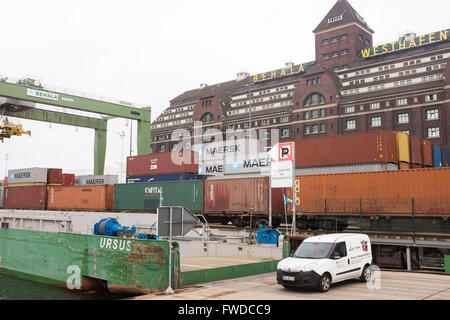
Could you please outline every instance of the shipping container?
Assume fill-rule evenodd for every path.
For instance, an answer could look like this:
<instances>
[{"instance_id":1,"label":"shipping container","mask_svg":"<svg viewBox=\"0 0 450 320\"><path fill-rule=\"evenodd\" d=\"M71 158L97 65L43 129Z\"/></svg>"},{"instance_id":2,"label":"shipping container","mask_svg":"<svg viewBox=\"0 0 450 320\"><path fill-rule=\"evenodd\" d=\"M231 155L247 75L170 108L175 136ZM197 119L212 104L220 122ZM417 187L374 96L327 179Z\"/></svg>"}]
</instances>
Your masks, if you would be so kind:
<instances>
[{"instance_id":1,"label":"shipping container","mask_svg":"<svg viewBox=\"0 0 450 320\"><path fill-rule=\"evenodd\" d=\"M442 151L442 156L443 166L446 167L450 167L450 160L449 155L450 157L449 150L449 149L447 145L443 145L441 149Z\"/></svg>"},{"instance_id":2,"label":"shipping container","mask_svg":"<svg viewBox=\"0 0 450 320\"><path fill-rule=\"evenodd\" d=\"M410 155L410 162L413 164L423 165L423 156L422 143L422 139L417 136L413 135L409 135Z\"/></svg>"},{"instance_id":3,"label":"shipping container","mask_svg":"<svg viewBox=\"0 0 450 320\"><path fill-rule=\"evenodd\" d=\"M139 183L154 182L177 181L203 180L204 180L208 177L206 175L202 175L187 173L183 173L182 174L178 174L156 175L149 176L133 177L127 177L126 179L126 183Z\"/></svg>"},{"instance_id":4,"label":"shipping container","mask_svg":"<svg viewBox=\"0 0 450 320\"><path fill-rule=\"evenodd\" d=\"M63 174L62 177L62 184L65 186L73 186L75 183L75 175L73 174Z\"/></svg>"},{"instance_id":5,"label":"shipping container","mask_svg":"<svg viewBox=\"0 0 450 320\"><path fill-rule=\"evenodd\" d=\"M408 170L412 167L411 166L409 163L401 162L400 162L399 166L399 170Z\"/></svg>"},{"instance_id":6,"label":"shipping container","mask_svg":"<svg viewBox=\"0 0 450 320\"><path fill-rule=\"evenodd\" d=\"M47 178L48 168L26 168L22 169L8 170L8 185L21 184L46 184L48 177Z\"/></svg>"},{"instance_id":7,"label":"shipping container","mask_svg":"<svg viewBox=\"0 0 450 320\"><path fill-rule=\"evenodd\" d=\"M83 176L75 176L75 184L76 186L97 185L108 185L117 184L118 182L118 176L116 175L87 175Z\"/></svg>"},{"instance_id":8,"label":"shipping container","mask_svg":"<svg viewBox=\"0 0 450 320\"><path fill-rule=\"evenodd\" d=\"M155 212L160 202L162 196L162 206L182 206L193 212L203 212L203 181L173 181L171 182L134 183L128 184L119 184L115 185L114 198L114 210L119 211L132 211Z\"/></svg>"},{"instance_id":9,"label":"shipping container","mask_svg":"<svg viewBox=\"0 0 450 320\"><path fill-rule=\"evenodd\" d=\"M63 181L62 180L62 169L58 169L50 168L52 169L48 169L47 175L48 173L47 183L49 184L53 184L62 185Z\"/></svg>"},{"instance_id":10,"label":"shipping container","mask_svg":"<svg viewBox=\"0 0 450 320\"><path fill-rule=\"evenodd\" d=\"M303 168L295 170L295 175L306 175L329 174L347 173L368 172L391 171L399 170L399 165L390 163L385 163L381 164L368 164L336 166L325 167L309 168Z\"/></svg>"},{"instance_id":11,"label":"shipping container","mask_svg":"<svg viewBox=\"0 0 450 320\"><path fill-rule=\"evenodd\" d=\"M429 215L450 214L450 168L440 169L422 169L386 172L341 174L302 176L296 176L296 213L318 213L322 214L326 211L331 214L336 213L348 215L359 215L361 207L363 214L378 213L411 215L412 198L416 198L415 205L416 213Z\"/></svg>"},{"instance_id":12,"label":"shipping container","mask_svg":"<svg viewBox=\"0 0 450 320\"><path fill-rule=\"evenodd\" d=\"M221 213L258 213L267 214L269 206L269 179L264 177L265 178L256 178L208 180L205 181L205 197L204 204L206 213L220 212Z\"/></svg>"},{"instance_id":13,"label":"shipping container","mask_svg":"<svg viewBox=\"0 0 450 320\"><path fill-rule=\"evenodd\" d=\"M442 161L442 154L440 145L432 145L433 155L433 165L435 168L439 168L442 167L443 162Z\"/></svg>"},{"instance_id":14,"label":"shipping container","mask_svg":"<svg viewBox=\"0 0 450 320\"><path fill-rule=\"evenodd\" d=\"M34 186L11 186L5 187L3 205L4 208L11 209L39 209L46 210L47 190L47 185L36 185Z\"/></svg>"},{"instance_id":15,"label":"shipping container","mask_svg":"<svg viewBox=\"0 0 450 320\"><path fill-rule=\"evenodd\" d=\"M75 210L98 211L111 211L113 208L114 185L100 185L96 186L49 186L48 189L48 204L47 202L48 209L59 210Z\"/></svg>"},{"instance_id":16,"label":"shipping container","mask_svg":"<svg viewBox=\"0 0 450 320\"><path fill-rule=\"evenodd\" d=\"M0 187L0 208L4 208L3 207L4 191L5 187L1 186Z\"/></svg>"},{"instance_id":17,"label":"shipping container","mask_svg":"<svg viewBox=\"0 0 450 320\"><path fill-rule=\"evenodd\" d=\"M160 175L165 174L188 173L198 174L198 157L197 153L192 151L187 154L182 154L175 152L168 152L138 156L128 157L127 160L127 177L137 176ZM184 161L180 155L187 158ZM173 160L173 157L179 158Z\"/></svg>"},{"instance_id":18,"label":"shipping container","mask_svg":"<svg viewBox=\"0 0 450 320\"><path fill-rule=\"evenodd\" d=\"M411 162L410 153L409 142L409 138L408 134L400 132L396 132L397 141L398 153L399 162L409 163Z\"/></svg>"},{"instance_id":19,"label":"shipping container","mask_svg":"<svg viewBox=\"0 0 450 320\"><path fill-rule=\"evenodd\" d=\"M367 133L353 134L330 137L299 140L295 142L295 156L296 168L309 168L327 166L338 166L352 164L383 163L399 163L397 140L396 132L386 131L376 131Z\"/></svg>"},{"instance_id":20,"label":"shipping container","mask_svg":"<svg viewBox=\"0 0 450 320\"><path fill-rule=\"evenodd\" d=\"M433 156L432 145L430 141L426 139L422 139L422 143L423 159L423 166L426 167L433 167Z\"/></svg>"}]
</instances>

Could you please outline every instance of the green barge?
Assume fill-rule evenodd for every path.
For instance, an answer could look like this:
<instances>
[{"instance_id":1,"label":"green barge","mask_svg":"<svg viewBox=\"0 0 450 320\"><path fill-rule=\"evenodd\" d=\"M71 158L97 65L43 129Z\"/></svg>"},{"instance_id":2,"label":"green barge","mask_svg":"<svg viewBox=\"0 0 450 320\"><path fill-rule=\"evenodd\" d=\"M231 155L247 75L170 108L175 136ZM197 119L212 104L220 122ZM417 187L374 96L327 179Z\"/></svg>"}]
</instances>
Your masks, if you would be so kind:
<instances>
[{"instance_id":1,"label":"green barge","mask_svg":"<svg viewBox=\"0 0 450 320\"><path fill-rule=\"evenodd\" d=\"M169 272L169 241L142 240L70 233L58 233L4 228L0 228L0 268L6 272L37 281L72 289L88 291L99 288L107 288L109 292L120 293L145 294L164 291L168 286ZM180 256L177 242L172 242L172 288L177 288L178 284L180 265Z\"/></svg>"}]
</instances>

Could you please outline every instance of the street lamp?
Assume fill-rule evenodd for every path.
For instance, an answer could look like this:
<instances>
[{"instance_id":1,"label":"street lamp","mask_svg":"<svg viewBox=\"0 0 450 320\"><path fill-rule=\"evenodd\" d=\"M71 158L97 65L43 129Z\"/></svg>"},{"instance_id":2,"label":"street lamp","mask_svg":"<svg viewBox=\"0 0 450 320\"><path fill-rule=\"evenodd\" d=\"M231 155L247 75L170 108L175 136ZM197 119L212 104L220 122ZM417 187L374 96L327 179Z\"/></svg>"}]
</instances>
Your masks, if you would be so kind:
<instances>
[{"instance_id":1,"label":"street lamp","mask_svg":"<svg viewBox=\"0 0 450 320\"><path fill-rule=\"evenodd\" d=\"M120 172L121 182L123 178L123 166L124 150L124 142L125 132L123 131L118 133L122 141L122 150L121 157Z\"/></svg>"}]
</instances>

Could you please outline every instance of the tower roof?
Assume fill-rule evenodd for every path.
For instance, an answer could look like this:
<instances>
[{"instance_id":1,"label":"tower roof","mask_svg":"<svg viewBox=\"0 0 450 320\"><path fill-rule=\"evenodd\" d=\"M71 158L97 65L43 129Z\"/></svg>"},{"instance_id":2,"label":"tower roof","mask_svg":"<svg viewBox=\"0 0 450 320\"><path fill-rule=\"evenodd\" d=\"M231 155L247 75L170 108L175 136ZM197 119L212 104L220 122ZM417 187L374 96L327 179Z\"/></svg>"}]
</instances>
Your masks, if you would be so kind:
<instances>
[{"instance_id":1,"label":"tower roof","mask_svg":"<svg viewBox=\"0 0 450 320\"><path fill-rule=\"evenodd\" d=\"M347 0L338 0L322 21L316 28L313 32L316 33L327 30L328 29L346 25L351 23L355 23L359 25L364 28L371 33L375 33L374 32L363 19L350 4Z\"/></svg>"}]
</instances>

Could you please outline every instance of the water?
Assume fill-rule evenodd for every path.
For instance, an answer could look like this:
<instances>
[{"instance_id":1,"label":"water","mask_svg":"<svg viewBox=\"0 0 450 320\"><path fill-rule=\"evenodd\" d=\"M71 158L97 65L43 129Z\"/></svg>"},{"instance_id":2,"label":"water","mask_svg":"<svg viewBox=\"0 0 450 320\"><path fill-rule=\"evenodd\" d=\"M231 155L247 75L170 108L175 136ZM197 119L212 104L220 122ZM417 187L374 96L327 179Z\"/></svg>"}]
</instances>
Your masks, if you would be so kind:
<instances>
[{"instance_id":1,"label":"water","mask_svg":"<svg viewBox=\"0 0 450 320\"><path fill-rule=\"evenodd\" d=\"M29 280L6 274L0 271L0 300L113 300L126 298L130 296L112 294L105 292L92 292L88 293L78 292Z\"/></svg>"}]
</instances>

